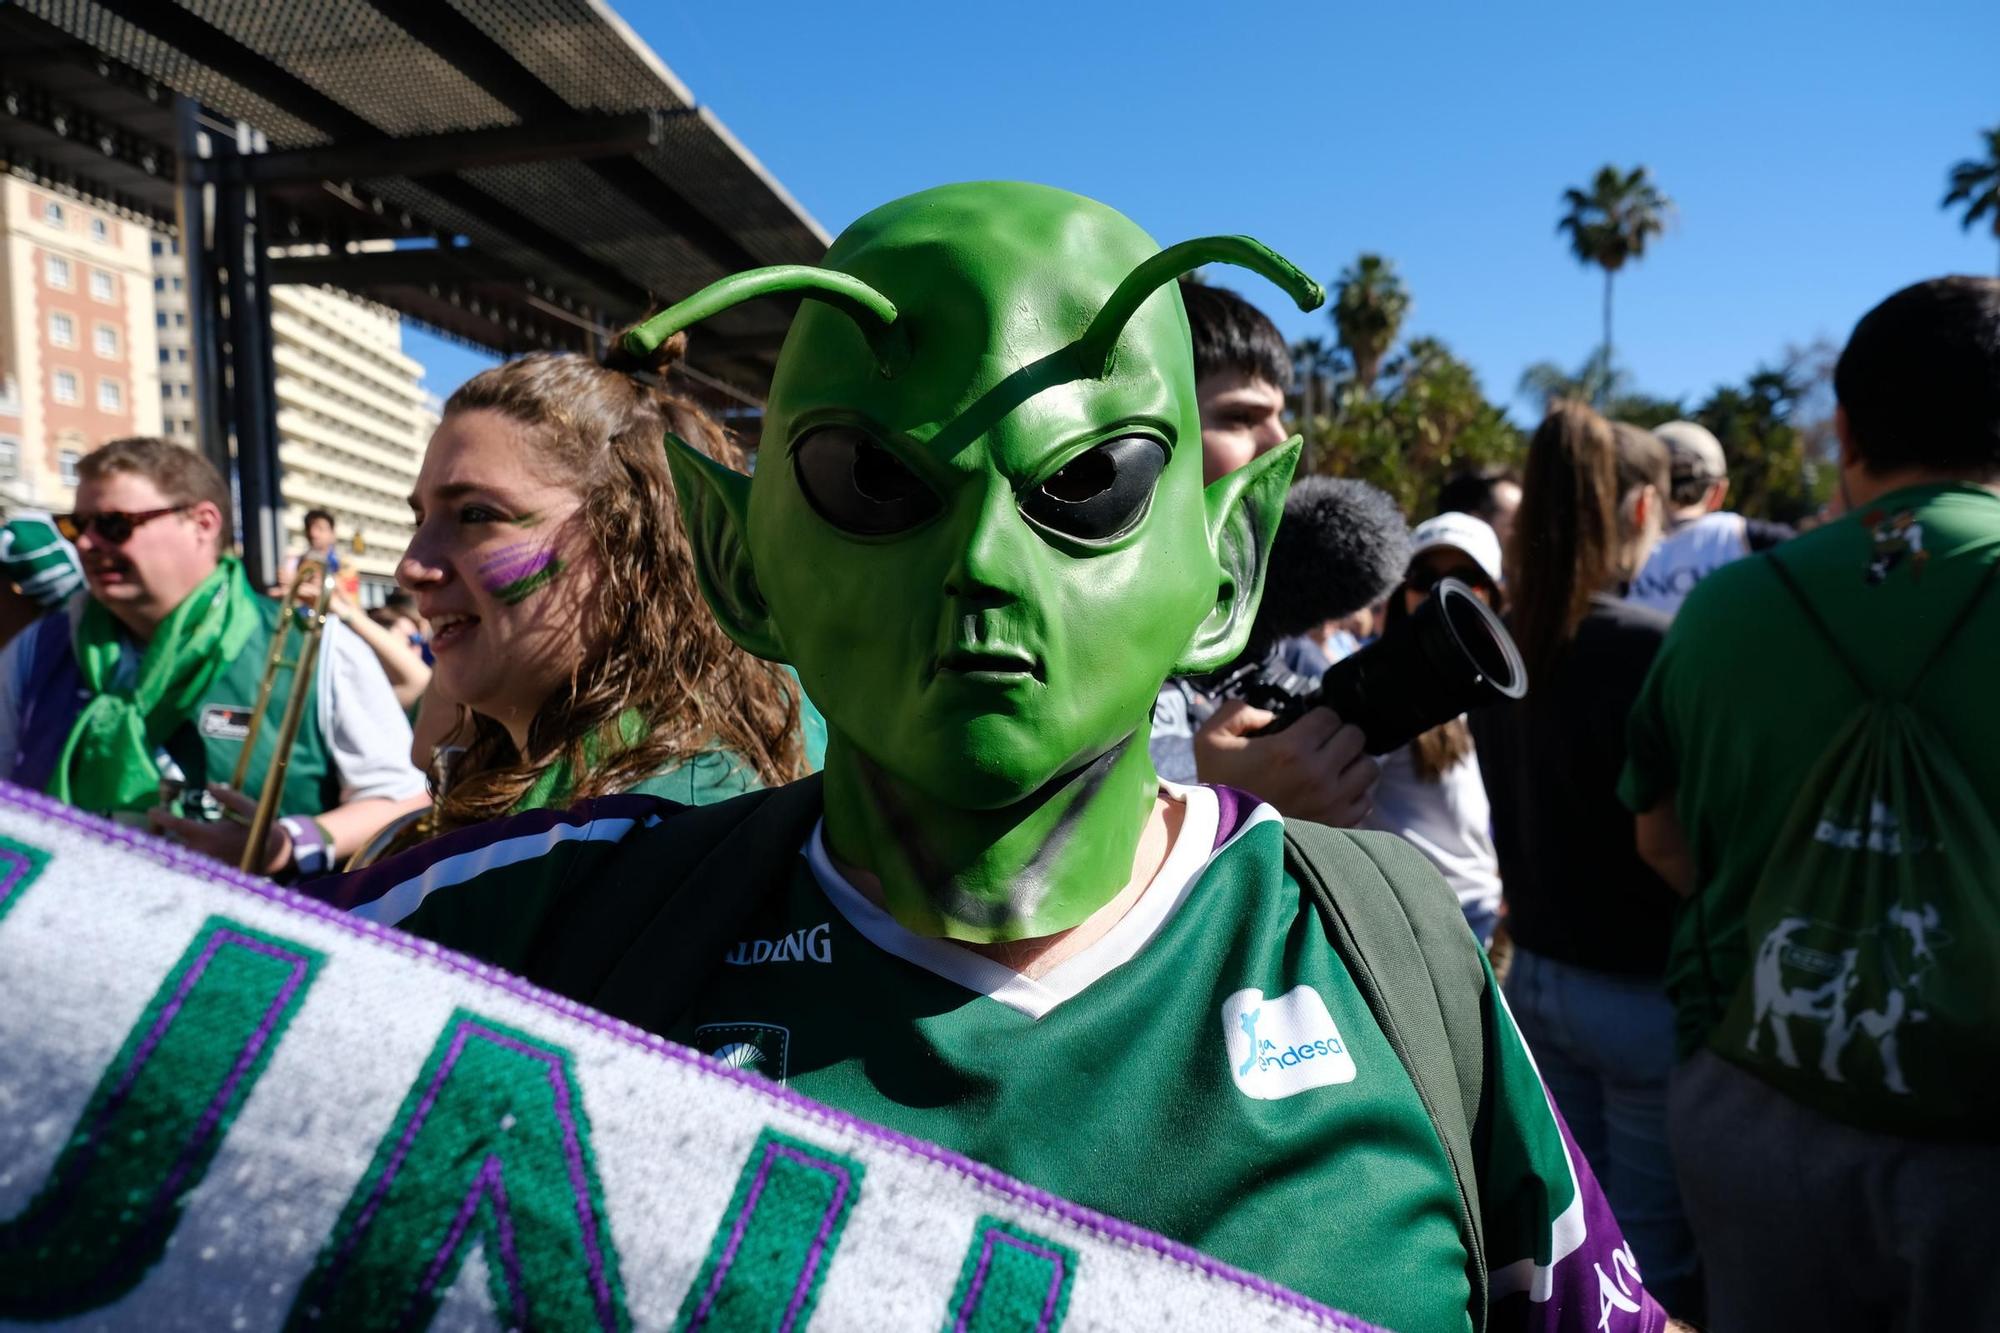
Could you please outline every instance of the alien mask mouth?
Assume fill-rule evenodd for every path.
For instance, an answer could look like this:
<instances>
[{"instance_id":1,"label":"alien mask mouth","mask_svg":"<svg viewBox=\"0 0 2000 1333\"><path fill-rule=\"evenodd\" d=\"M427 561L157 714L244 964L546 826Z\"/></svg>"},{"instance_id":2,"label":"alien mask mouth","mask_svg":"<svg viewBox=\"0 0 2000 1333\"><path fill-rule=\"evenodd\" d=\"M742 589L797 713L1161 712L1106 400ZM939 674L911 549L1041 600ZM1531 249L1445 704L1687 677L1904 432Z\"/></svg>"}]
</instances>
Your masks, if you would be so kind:
<instances>
[{"instance_id":1,"label":"alien mask mouth","mask_svg":"<svg viewBox=\"0 0 2000 1333\"><path fill-rule=\"evenodd\" d=\"M1000 646L987 645L977 648L955 647L938 657L935 673L953 673L978 678L1031 679L1038 683L1046 683L1046 670L1041 662L1021 650Z\"/></svg>"}]
</instances>

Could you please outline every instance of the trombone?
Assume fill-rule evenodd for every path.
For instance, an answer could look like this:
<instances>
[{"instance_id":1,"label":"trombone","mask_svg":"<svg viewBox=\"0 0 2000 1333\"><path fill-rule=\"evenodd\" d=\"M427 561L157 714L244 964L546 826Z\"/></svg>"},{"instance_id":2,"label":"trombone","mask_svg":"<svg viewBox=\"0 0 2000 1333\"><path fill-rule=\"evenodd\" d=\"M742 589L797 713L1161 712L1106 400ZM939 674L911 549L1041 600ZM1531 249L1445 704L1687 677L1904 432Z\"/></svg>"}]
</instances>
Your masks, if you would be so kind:
<instances>
[{"instance_id":1,"label":"trombone","mask_svg":"<svg viewBox=\"0 0 2000 1333\"><path fill-rule=\"evenodd\" d=\"M336 584L331 563L310 553L301 559L293 580L280 599L280 618L274 631L259 690L230 785L242 792L279 671L289 666L293 673L271 760L249 827L248 838L239 868L246 873L259 873L264 844L278 807L289 764L315 674L313 670ZM295 626L299 636L298 655L287 660L285 652ZM317 596L307 600L316 579Z\"/></svg>"}]
</instances>

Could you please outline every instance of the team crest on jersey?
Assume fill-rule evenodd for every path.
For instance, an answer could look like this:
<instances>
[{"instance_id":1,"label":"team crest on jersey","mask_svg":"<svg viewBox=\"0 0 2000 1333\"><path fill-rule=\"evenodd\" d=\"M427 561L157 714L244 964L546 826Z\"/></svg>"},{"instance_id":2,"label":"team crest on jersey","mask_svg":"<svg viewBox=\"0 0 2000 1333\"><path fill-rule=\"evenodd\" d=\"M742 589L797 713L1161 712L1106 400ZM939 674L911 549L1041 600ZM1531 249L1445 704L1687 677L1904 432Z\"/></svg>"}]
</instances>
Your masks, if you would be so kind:
<instances>
[{"instance_id":1,"label":"team crest on jersey","mask_svg":"<svg viewBox=\"0 0 2000 1333\"><path fill-rule=\"evenodd\" d=\"M756 1074L783 1086L787 1079L790 1037L788 1028L779 1025L748 1022L704 1024L695 1030L692 1044L699 1050L732 1068Z\"/></svg>"},{"instance_id":2,"label":"team crest on jersey","mask_svg":"<svg viewBox=\"0 0 2000 1333\"><path fill-rule=\"evenodd\" d=\"M198 725L199 733L206 737L241 741L248 736L252 713L250 707L218 704L204 707L199 716Z\"/></svg>"},{"instance_id":3,"label":"team crest on jersey","mask_svg":"<svg viewBox=\"0 0 2000 1333\"><path fill-rule=\"evenodd\" d=\"M1301 985L1279 997L1268 999L1260 989L1247 988L1229 995L1222 1005L1221 1018L1230 1073L1240 1091L1253 1099L1276 1100L1318 1087L1351 1082L1358 1070L1320 993L1310 986Z\"/></svg>"}]
</instances>

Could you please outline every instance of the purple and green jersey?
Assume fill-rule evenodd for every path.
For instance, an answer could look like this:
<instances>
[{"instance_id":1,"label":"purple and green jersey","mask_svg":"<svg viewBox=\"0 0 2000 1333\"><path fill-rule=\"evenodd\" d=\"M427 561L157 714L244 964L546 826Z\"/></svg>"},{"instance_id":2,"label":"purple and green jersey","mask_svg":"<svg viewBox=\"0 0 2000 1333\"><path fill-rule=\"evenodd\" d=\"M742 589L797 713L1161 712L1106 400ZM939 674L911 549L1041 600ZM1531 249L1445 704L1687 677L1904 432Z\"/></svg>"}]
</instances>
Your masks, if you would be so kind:
<instances>
[{"instance_id":1,"label":"purple and green jersey","mask_svg":"<svg viewBox=\"0 0 2000 1333\"><path fill-rule=\"evenodd\" d=\"M681 1026L664 1034L850 1113L951 1148L1074 1201L1152 1229L1379 1325L1413 1333L1471 1328L1471 1274L1450 1162L1414 1086L1284 863L1283 823L1274 810L1228 788L1168 787L1186 805L1181 833L1146 893L1102 938L1033 979L953 942L910 934L846 880L814 831L786 885L773 887ZM1489 972L1486 993L1488 1109L1473 1134L1494 1329L1656 1333L1664 1326L1592 1175L1561 1123ZM569 886L633 852L633 840L672 840L674 807L638 797L616 797L467 830L334 886L341 905L518 971ZM605 940L607 957L631 941Z\"/></svg>"}]
</instances>

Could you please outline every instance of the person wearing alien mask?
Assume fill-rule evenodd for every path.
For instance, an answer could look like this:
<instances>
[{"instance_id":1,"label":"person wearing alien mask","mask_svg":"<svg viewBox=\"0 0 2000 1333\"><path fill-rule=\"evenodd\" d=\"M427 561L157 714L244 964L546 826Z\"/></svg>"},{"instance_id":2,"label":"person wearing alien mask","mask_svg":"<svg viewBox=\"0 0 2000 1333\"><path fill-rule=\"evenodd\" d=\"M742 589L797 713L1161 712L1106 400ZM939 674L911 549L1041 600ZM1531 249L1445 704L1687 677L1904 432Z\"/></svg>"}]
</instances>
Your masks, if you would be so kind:
<instances>
[{"instance_id":1,"label":"person wearing alien mask","mask_svg":"<svg viewBox=\"0 0 2000 1333\"><path fill-rule=\"evenodd\" d=\"M936 188L883 206L847 228L819 266L756 270L719 282L627 335L645 346L753 296L803 296L771 387L755 480L666 441L704 592L724 630L752 654L793 666L830 727L823 775L701 809L617 795L460 831L334 885L325 896L857 1115L947 1147L1389 1328L1656 1330L1666 1323L1548 1097L1451 893L1417 851L1391 837L1292 824L1240 791L1162 783L1147 754L1149 715L1163 678L1215 670L1242 650L1298 450L1297 440L1204 487L1189 330L1174 278L1205 262L1249 266L1312 309L1323 294L1294 267L1245 237L1209 238L1164 249L1105 205L1040 185L985 183Z\"/></svg>"}]
</instances>

